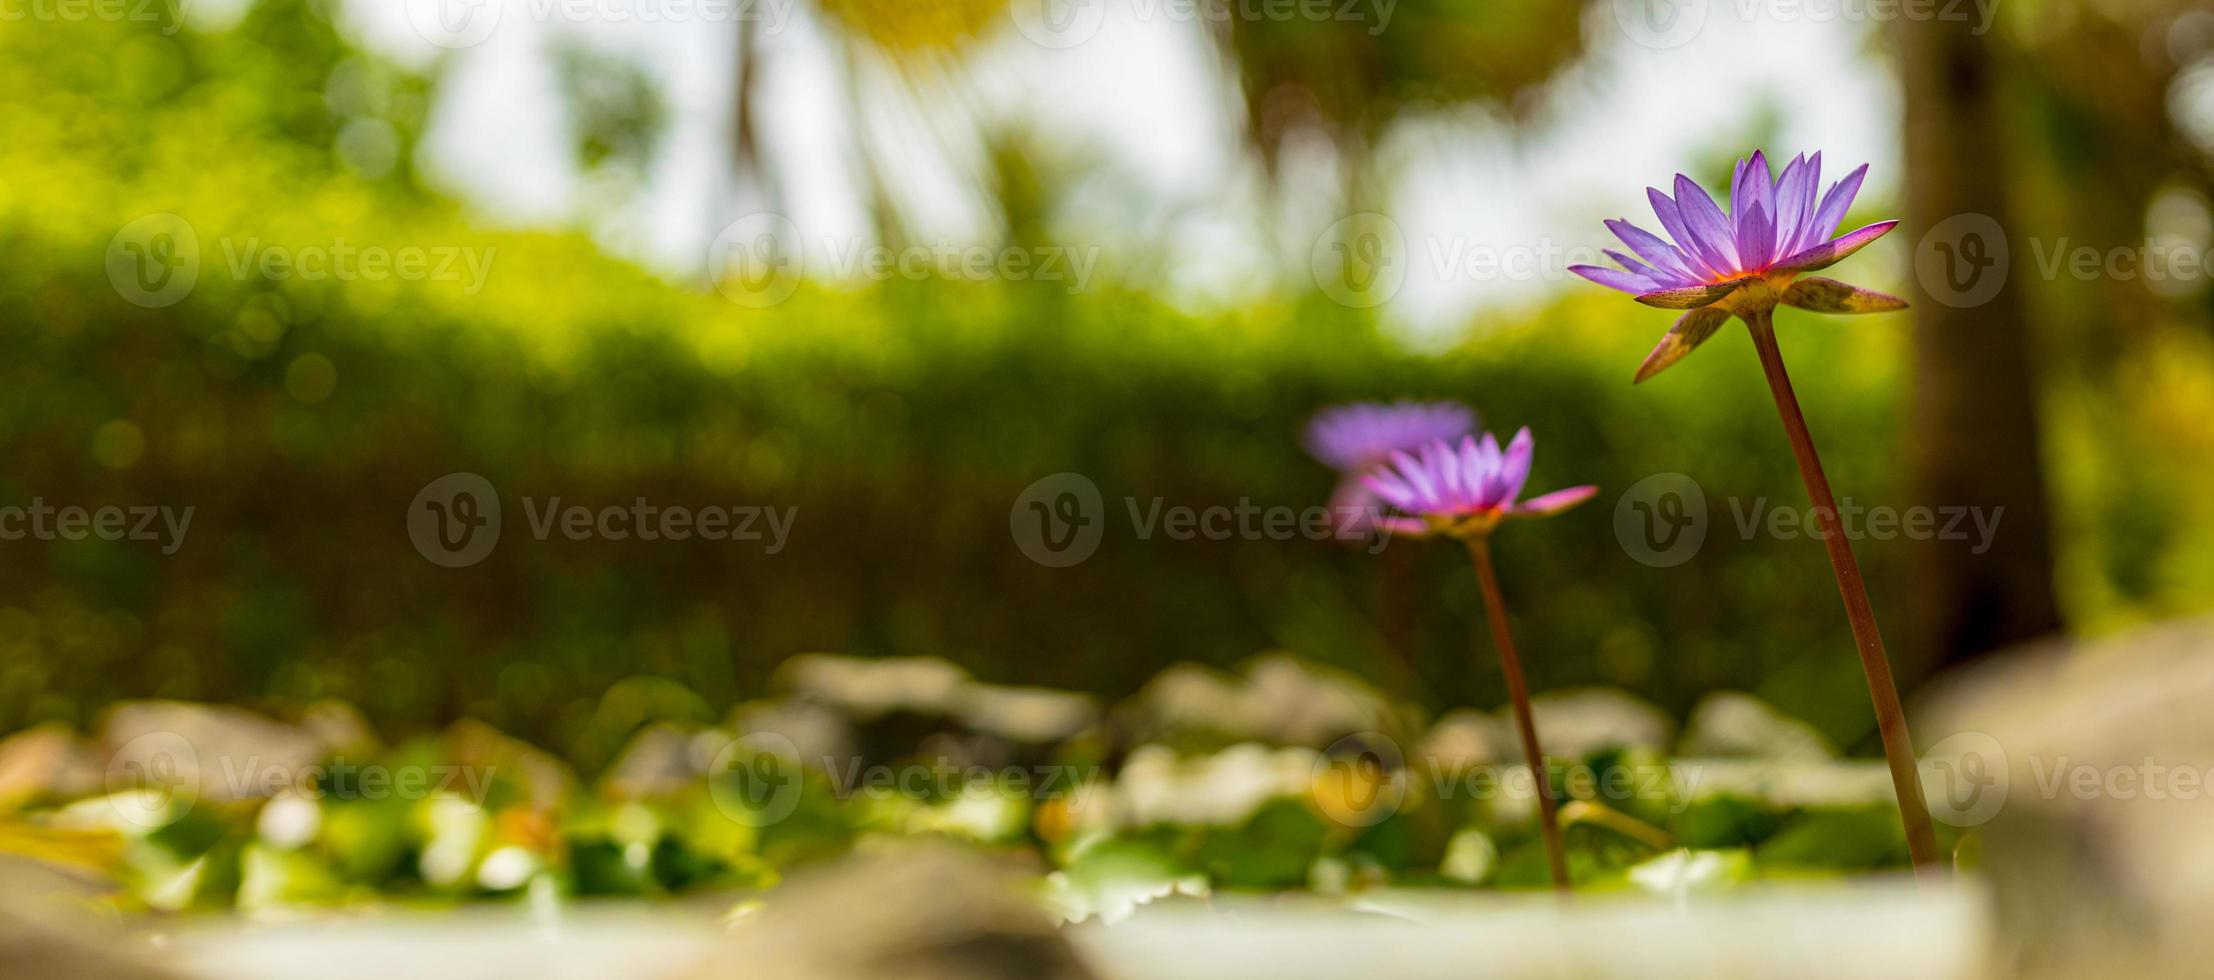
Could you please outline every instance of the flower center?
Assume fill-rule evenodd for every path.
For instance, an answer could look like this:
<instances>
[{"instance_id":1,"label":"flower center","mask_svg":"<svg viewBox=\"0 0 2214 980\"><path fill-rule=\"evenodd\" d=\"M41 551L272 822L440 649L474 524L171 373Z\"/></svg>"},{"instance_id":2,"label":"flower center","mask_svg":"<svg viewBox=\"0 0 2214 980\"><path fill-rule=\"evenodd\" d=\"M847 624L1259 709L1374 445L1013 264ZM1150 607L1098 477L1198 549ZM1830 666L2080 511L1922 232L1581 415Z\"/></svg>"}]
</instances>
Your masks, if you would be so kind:
<instances>
[{"instance_id":1,"label":"flower center","mask_svg":"<svg viewBox=\"0 0 2214 980\"><path fill-rule=\"evenodd\" d=\"M1741 316L1748 312L1771 310L1780 303L1784 290L1796 275L1792 273L1763 274L1735 290L1717 303L1732 314Z\"/></svg>"}]
</instances>

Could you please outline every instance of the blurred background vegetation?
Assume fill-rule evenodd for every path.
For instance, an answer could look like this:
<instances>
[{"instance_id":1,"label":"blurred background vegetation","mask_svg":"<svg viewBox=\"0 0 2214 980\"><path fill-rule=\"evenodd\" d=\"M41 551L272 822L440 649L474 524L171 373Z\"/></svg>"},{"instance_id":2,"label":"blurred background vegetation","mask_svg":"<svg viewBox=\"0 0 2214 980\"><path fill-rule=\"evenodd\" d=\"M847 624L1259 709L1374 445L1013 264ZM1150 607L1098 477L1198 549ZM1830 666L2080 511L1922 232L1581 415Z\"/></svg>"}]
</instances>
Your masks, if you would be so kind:
<instances>
[{"instance_id":1,"label":"blurred background vegetation","mask_svg":"<svg viewBox=\"0 0 2214 980\"><path fill-rule=\"evenodd\" d=\"M606 761L607 724L716 720L801 652L947 657L985 680L1126 696L1174 662L1228 665L1276 649L1391 685L1430 711L1502 701L1495 665L1475 653L1475 585L1452 548L1401 545L1403 568L1327 542L1137 540L1120 501L1305 507L1327 499L1334 478L1299 451L1298 428L1320 406L1355 398L1464 399L1491 429L1536 428L1538 487L1601 483L1599 503L1499 540L1535 687L1622 686L1678 714L1716 688L1754 691L1849 747L1872 744L1864 695L1829 573L1811 542L1738 537L1724 499L1803 500L1748 345L1727 337L1653 385L1627 383L1667 320L1593 287L1462 325L1445 343L1412 344L1379 313L1332 303L1305 274L1305 240L1262 297L1227 306L1172 301L1141 247L1079 293L1052 282L803 283L791 301L757 310L612 250L585 213L568 231L483 221L419 174L419 148L449 60L406 65L350 40L324 1L257 0L221 24L0 22L0 502L195 506L188 543L172 556L142 542L0 543L0 732L56 720L86 727L116 700L156 697L236 703L283 715L324 697L351 702L394 737L473 717L590 766ZM1784 341L1834 480L1861 502L2007 505L1999 547L1975 562L1894 540L1859 545L1908 678L2056 628L2095 632L2214 605L2214 297L2203 286L2016 275L1998 302L1958 311L1915 293L1916 318L1792 319ZM2102 249L2158 237L2207 245L2214 19L2179 4L2009 3L1989 35L1924 24L1860 26L1903 85L1907 201L1863 200L1868 220L1906 211L1917 225L1859 261L1862 281L1909 289L1906 251L1930 222L1966 210ZM1227 90L1189 97L1242 102L1249 152L1272 174L1290 145L1327 147L1337 213L1395 206L1387 137L1407 120L1465 108L1516 121L1583 57L1604 4L1404 2L1393 30L1334 24L1196 24L1229 69ZM998 3L823 2L816 13L846 69L930 102L961 104L964 58L1007 29ZM670 106L636 65L602 51L554 50L587 189L615 201L653 166ZM666 504L798 506L796 530L782 554L724 544L531 541L519 497L622 505L641 495ZM1064 221L1081 154L1046 152L1027 133L979 127L971 187L993 203L988 245L1087 240ZM224 275L224 247L339 243L497 249L481 293L454 282L276 280ZM403 510L427 481L464 469L489 477L508 502L508 537L483 565L451 571L422 560L404 532ZM1034 565L1008 537L1008 506L1036 478L1066 470L1090 475L1108 499L1109 531L1093 559L1064 571ZM1614 496L1647 475L1676 471L1708 488L1714 526L1697 560L1664 570L1629 561L1612 529ZM143 310L110 286L107 253L118 228L155 212L186 216L203 244L202 280L181 304ZM753 25L738 24L729 163L738 202L703 228L788 197L793 176L764 161ZM875 240L909 240L885 148L861 146ZM1746 92L1741 125L1684 168L1706 177L1774 129ZM1666 173L1634 173L1594 192L1625 203Z\"/></svg>"}]
</instances>

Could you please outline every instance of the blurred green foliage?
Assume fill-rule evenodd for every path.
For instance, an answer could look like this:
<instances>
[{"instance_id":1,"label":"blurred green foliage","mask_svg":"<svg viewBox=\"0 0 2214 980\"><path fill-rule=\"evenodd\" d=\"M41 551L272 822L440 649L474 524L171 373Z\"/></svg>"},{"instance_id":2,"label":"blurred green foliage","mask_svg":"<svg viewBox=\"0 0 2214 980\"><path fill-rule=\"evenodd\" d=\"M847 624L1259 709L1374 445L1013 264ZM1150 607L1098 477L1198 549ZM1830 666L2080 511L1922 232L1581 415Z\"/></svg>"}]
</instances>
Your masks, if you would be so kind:
<instances>
[{"instance_id":1,"label":"blurred green foliage","mask_svg":"<svg viewBox=\"0 0 2214 980\"><path fill-rule=\"evenodd\" d=\"M1865 731L1850 650L1818 550L1808 541L1736 540L1722 494L1793 504L1799 495L1748 349L1726 337L1663 382L1633 392L1626 377L1666 320L1606 296L1581 296L1522 323L1491 324L1480 344L1434 357L1405 352L1365 318L1313 297L1200 319L1106 284L1072 297L1055 284L900 283L860 292L810 286L773 310L746 310L603 257L582 236L479 232L416 183L410 164L428 82L345 47L314 3L269 0L221 34L126 24L0 26L0 78L16 95L0 108L0 227L12 259L0 271L0 327L12 356L0 364L0 498L197 507L187 545L171 557L140 543L11 541L0 575L0 728L88 717L115 697L152 696L281 704L344 696L393 731L471 715L565 751L582 750L606 690L634 674L670 678L715 707L747 694L784 657L810 650L945 655L989 677L1120 694L1179 659L1224 664L1275 647L1372 675L1382 670L1381 609L1406 603L1417 697L1432 706L1500 700L1490 658L1472 656L1474 583L1454 549L1404 542L1405 568L1322 541L1137 539L1128 505L1309 507L1325 500L1333 478L1298 450L1298 427L1318 407L1348 398L1463 398L1496 430L1531 424L1539 434L1536 488L1594 481L1613 493L1562 520L1513 528L1498 544L1537 685L1624 684L1676 710L1718 685L1756 690L1851 742ZM1896 324L1787 323L1812 419L1838 482L1863 499L1892 500ZM516 500L525 496L589 503L765 504L800 508L790 547L773 557L733 544L533 541ZM339 243L471 248L493 261L481 293L458 281L314 281L231 275L243 249ZM508 502L509 536L483 565L452 571L424 562L403 532L404 508L428 480L464 469L488 476ZM1715 532L1696 562L1657 570L1627 560L1611 529L1612 496L1649 473L1687 472L1709 489ZM1107 538L1091 561L1063 571L1033 565L1009 538L1008 507L1033 479L1066 470L1089 475L1108 499ZM152 212L182 215L200 239L201 281L183 303L149 311L122 300L103 259L117 228ZM365 174L344 134L384 126L401 144L396 166ZM1897 581L1895 554L1879 542L1866 555L1879 590Z\"/></svg>"},{"instance_id":2,"label":"blurred green foliage","mask_svg":"<svg viewBox=\"0 0 2214 980\"><path fill-rule=\"evenodd\" d=\"M1467 400L1493 429L1536 428L1536 488L1598 482L1600 500L1562 519L1511 528L1497 544L1535 686L1623 685L1680 714L1699 693L1727 686L1755 691L1850 746L1869 734L1861 683L1820 549L1811 541L1739 536L1734 508L1803 500L1748 345L1729 335L1645 389L1627 379L1668 319L1595 290L1481 328L1478 342L1434 356L1406 351L1365 316L1308 295L1200 317L1106 282L1071 297L1057 283L897 283L860 291L808 284L781 306L753 311L603 256L584 235L482 231L421 184L413 167L432 82L347 46L313 1L265 0L223 32L142 23L0 24L0 244L11 259L0 266L0 501L196 507L189 540L174 556L138 542L0 544L0 731L54 719L84 724L111 700L155 696L283 706L340 696L395 734L477 717L594 768L647 720L701 721L757 691L774 665L804 650L947 656L987 678L1122 695L1178 660L1222 665L1277 648L1370 676L1387 676L1386 610L1406 608L1410 695L1431 709L1502 700L1492 658L1477 655L1474 580L1453 548L1401 542L1384 559L1320 541L1138 539L1128 505L1309 507L1326 500L1333 478L1298 450L1299 426L1317 407L1351 398L1439 397ZM1784 341L1833 479L1855 500L1897 503L1901 320L1840 321L1787 317ZM580 503L797 506L797 530L780 555L727 544L532 540L517 501L524 496ZM481 292L466 281L317 281L232 274L241 253L342 244L465 249L492 262ZM403 511L426 482L457 470L486 475L508 501L508 537L483 565L449 571L421 559L404 532ZM1009 506L1034 479L1067 470L1088 475L1108 500L1105 544L1082 566L1051 570L1027 560L1009 536ZM1690 474L1709 493L1709 541L1693 562L1658 570L1626 558L1611 521L1617 493L1663 471ZM199 239L200 283L183 303L151 310L128 303L108 281L113 235L145 214L179 214ZM2070 585L2106 609L2128 608L2136 565L2107 571L2072 564ZM1906 543L1861 545L1880 609L1897 607ZM2118 485L2092 474L2062 482L2076 514L2127 513ZM602 151L619 159L638 134L606 134ZM2146 590L2195 575L2158 571Z\"/></svg>"},{"instance_id":3,"label":"blurred green foliage","mask_svg":"<svg viewBox=\"0 0 2214 980\"><path fill-rule=\"evenodd\" d=\"M1036 872L1047 905L1067 919L1117 918L1154 899L1226 891L1308 891L1340 897L1391 889L1549 889L1527 769L1432 752L1380 766L1345 740L1325 751L1246 736L1216 751L1180 752L1155 744L1111 770L1085 762L1081 736L1014 765L982 762L1014 745L945 718L980 754L964 760L919 752L879 758L790 756L791 741L732 740L731 727L663 725L637 733L614 772L589 783L538 750L473 722L385 747L362 731L337 743L221 709L139 704L132 710L198 718L196 769L146 770L158 778L137 784L114 779L78 797L66 773L19 810L0 810L0 850L77 867L116 883L119 908L176 911L228 909L277 916L390 903L438 907L462 900L656 898L705 892L738 897L770 888L800 866L901 840L944 839L1011 856ZM1655 747L1602 740L1595 752L1552 760L1573 875L1580 890L1701 890L1775 879L1903 870L1908 855L1880 764L1830 759L1668 758ZM241 755L214 755L226 727L264 731ZM834 711L835 724L857 735L887 719ZM33 735L55 745L75 736L50 727Z\"/></svg>"}]
</instances>

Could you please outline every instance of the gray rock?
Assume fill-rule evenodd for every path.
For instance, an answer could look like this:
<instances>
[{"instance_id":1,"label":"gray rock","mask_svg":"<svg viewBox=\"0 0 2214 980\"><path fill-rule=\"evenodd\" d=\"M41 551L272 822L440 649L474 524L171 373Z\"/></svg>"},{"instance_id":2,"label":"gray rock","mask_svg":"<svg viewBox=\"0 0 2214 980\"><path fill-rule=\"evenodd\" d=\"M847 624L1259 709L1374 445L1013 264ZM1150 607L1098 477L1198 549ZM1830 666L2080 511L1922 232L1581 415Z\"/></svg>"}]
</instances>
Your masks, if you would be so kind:
<instances>
[{"instance_id":1,"label":"gray rock","mask_svg":"<svg viewBox=\"0 0 2214 980\"><path fill-rule=\"evenodd\" d=\"M2097 641L2049 644L1989 659L1933 689L1914 718L1914 732L1924 749L1923 788L1938 819L1973 829L1981 867L1992 883L2000 916L1999 962L2010 972L2047 976L2199 977L2214 954L2214 843L2214 705L2214 618L2169 623Z\"/></svg>"},{"instance_id":2,"label":"gray rock","mask_svg":"<svg viewBox=\"0 0 2214 980\"><path fill-rule=\"evenodd\" d=\"M971 729L1016 742L1048 744L1067 739L1097 722L1099 714L1097 703L1087 695L1044 688L992 685L971 682L955 692L954 715Z\"/></svg>"},{"instance_id":3,"label":"gray rock","mask_svg":"<svg viewBox=\"0 0 2214 980\"><path fill-rule=\"evenodd\" d=\"M28 804L48 799L72 799L100 793L103 780L99 751L76 735L67 725L49 723L0 739L0 813L12 812Z\"/></svg>"},{"instance_id":4,"label":"gray rock","mask_svg":"<svg viewBox=\"0 0 2214 980\"><path fill-rule=\"evenodd\" d=\"M601 778L601 786L616 797L631 799L664 797L679 794L690 788L703 785L700 781L705 770L694 748L695 734L673 725L656 722L638 731L620 752Z\"/></svg>"},{"instance_id":5,"label":"gray rock","mask_svg":"<svg viewBox=\"0 0 2214 980\"><path fill-rule=\"evenodd\" d=\"M134 951L136 945L89 911L105 886L41 863L0 855L0 978L69 978L73 980L179 980L178 976L150 964L149 958Z\"/></svg>"},{"instance_id":6,"label":"gray rock","mask_svg":"<svg viewBox=\"0 0 2214 980\"><path fill-rule=\"evenodd\" d=\"M1458 709L1443 716L1425 736L1410 764L1420 763L1440 772L1460 772L1473 768L1507 762L1520 756L1511 724L1487 713L1468 709Z\"/></svg>"},{"instance_id":7,"label":"gray rock","mask_svg":"<svg viewBox=\"0 0 2214 980\"><path fill-rule=\"evenodd\" d=\"M1694 757L1753 758L1806 762L1835 759L1837 751L1815 727L1777 711L1762 700L1741 692L1717 692L1704 697L1694 709L1679 742L1677 755Z\"/></svg>"},{"instance_id":8,"label":"gray rock","mask_svg":"<svg viewBox=\"0 0 2214 980\"><path fill-rule=\"evenodd\" d=\"M835 708L853 719L866 721L896 710L942 715L953 713L960 690L970 681L967 672L947 661L924 657L863 658L811 653L788 660L777 672L778 685L792 694Z\"/></svg>"},{"instance_id":9,"label":"gray rock","mask_svg":"<svg viewBox=\"0 0 2214 980\"><path fill-rule=\"evenodd\" d=\"M728 946L685 976L689 980L752 980L764 977L793 980L1080 980L1093 976L1034 898L1035 883L1017 868L978 853L945 845L909 844L857 856L798 878L770 893L757 911L738 919Z\"/></svg>"},{"instance_id":10,"label":"gray rock","mask_svg":"<svg viewBox=\"0 0 2214 980\"><path fill-rule=\"evenodd\" d=\"M451 763L474 770L478 779L512 779L523 791L528 805L538 810L550 810L568 800L575 791L576 777L562 761L481 721L466 718L448 726L441 735Z\"/></svg>"},{"instance_id":11,"label":"gray rock","mask_svg":"<svg viewBox=\"0 0 2214 980\"><path fill-rule=\"evenodd\" d=\"M1532 710L1541 745L1549 757L1580 757L1609 748L1622 747L1665 750L1673 731L1673 721L1656 705L1619 690L1608 688L1589 688L1533 695ZM1502 724L1513 726L1512 706L1504 706L1496 713ZM1519 746L1514 757L1521 758Z\"/></svg>"},{"instance_id":12,"label":"gray rock","mask_svg":"<svg viewBox=\"0 0 2214 980\"><path fill-rule=\"evenodd\" d=\"M1370 731L1399 732L1407 720L1387 699L1354 676L1312 665L1287 654L1270 654L1249 662L1242 678L1193 664L1176 664L1163 671L1120 708L1120 716L1136 742L1169 739L1182 734L1211 733L1231 742L1254 740L1319 748L1347 735Z\"/></svg>"},{"instance_id":13,"label":"gray rock","mask_svg":"<svg viewBox=\"0 0 2214 980\"><path fill-rule=\"evenodd\" d=\"M170 701L121 702L105 712L97 740L105 759L105 776L110 791L153 785L196 788L197 799L220 802L264 798L296 783L306 768L327 758L332 747L307 729L235 707Z\"/></svg>"},{"instance_id":14,"label":"gray rock","mask_svg":"<svg viewBox=\"0 0 2214 980\"><path fill-rule=\"evenodd\" d=\"M735 738L758 734L774 734L790 741L802 762L821 767L824 761L850 758L855 752L852 728L839 713L825 705L803 700L758 700L743 703L731 712L729 726Z\"/></svg>"}]
</instances>

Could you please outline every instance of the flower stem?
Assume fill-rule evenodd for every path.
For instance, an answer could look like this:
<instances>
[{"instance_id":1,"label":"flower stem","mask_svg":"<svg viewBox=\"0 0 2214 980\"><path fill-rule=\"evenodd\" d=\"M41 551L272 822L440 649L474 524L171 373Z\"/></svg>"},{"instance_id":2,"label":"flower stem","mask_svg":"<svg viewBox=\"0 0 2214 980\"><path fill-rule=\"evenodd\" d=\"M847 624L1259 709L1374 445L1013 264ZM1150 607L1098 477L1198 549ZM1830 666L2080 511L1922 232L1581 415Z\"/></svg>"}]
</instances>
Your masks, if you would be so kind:
<instances>
[{"instance_id":1,"label":"flower stem","mask_svg":"<svg viewBox=\"0 0 2214 980\"><path fill-rule=\"evenodd\" d=\"M1493 637L1521 739L1537 790L1540 813L1540 828L1555 889L1563 894L1571 890L1553 791L1536 731L1526 681L1507 619L1505 604L1492 560L1487 539L1481 536L1472 536L1465 539L1477 572Z\"/></svg>"},{"instance_id":2,"label":"flower stem","mask_svg":"<svg viewBox=\"0 0 2214 980\"><path fill-rule=\"evenodd\" d=\"M1410 599L1414 592L1409 565L1411 549L1391 546L1388 541L1383 550L1383 571L1384 587L1380 596L1382 608L1381 636L1392 692L1402 701L1413 702L1419 686L1419 673L1415 668L1410 639Z\"/></svg>"},{"instance_id":3,"label":"flower stem","mask_svg":"<svg viewBox=\"0 0 2214 980\"><path fill-rule=\"evenodd\" d=\"M1924 800L1912 742L1873 608L1851 546L1839 525L1838 507L1818 456L1776 342L1770 310L1757 310L1744 316L1812 503L1816 536L1823 540L1841 593L1873 703L1877 725L1893 781L1911 858L1919 873L1933 874L1940 859L1930 816Z\"/></svg>"}]
</instances>

